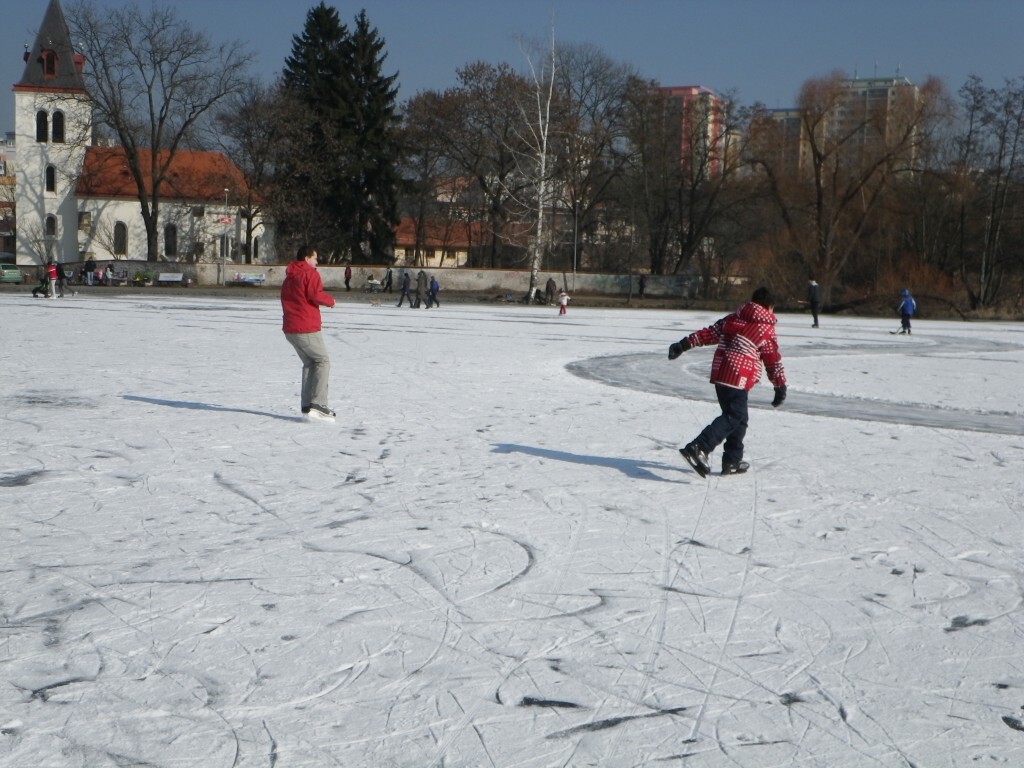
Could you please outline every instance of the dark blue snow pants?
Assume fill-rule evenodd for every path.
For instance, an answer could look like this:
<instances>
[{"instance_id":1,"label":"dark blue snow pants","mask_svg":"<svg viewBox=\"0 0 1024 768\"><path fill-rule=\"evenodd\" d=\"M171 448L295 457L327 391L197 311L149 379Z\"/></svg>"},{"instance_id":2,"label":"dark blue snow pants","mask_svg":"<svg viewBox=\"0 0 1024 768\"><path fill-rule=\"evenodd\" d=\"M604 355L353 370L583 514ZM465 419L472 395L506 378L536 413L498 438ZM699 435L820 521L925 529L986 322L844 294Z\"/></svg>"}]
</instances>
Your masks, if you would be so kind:
<instances>
[{"instance_id":1,"label":"dark blue snow pants","mask_svg":"<svg viewBox=\"0 0 1024 768\"><path fill-rule=\"evenodd\" d=\"M744 440L748 424L748 391L716 384L716 393L722 413L703 430L695 441L709 454L724 441L722 462L726 464L739 462L743 458Z\"/></svg>"}]
</instances>

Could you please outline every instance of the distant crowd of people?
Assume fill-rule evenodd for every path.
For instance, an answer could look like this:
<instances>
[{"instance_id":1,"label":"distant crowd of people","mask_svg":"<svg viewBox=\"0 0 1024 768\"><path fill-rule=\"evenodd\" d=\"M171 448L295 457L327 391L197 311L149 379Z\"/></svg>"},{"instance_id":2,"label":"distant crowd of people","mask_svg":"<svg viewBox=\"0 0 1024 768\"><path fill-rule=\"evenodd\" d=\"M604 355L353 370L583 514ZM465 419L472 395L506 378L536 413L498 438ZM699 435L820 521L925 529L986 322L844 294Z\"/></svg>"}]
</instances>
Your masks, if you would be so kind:
<instances>
[{"instance_id":1,"label":"distant crowd of people","mask_svg":"<svg viewBox=\"0 0 1024 768\"><path fill-rule=\"evenodd\" d=\"M76 282L74 270L69 270L57 260L48 259L40 276L40 282L32 290L33 296L39 298L62 298L66 292L76 296L76 292L69 287ZM90 286L111 285L117 280L127 280L127 269L119 272L111 266L103 267L97 264L93 257L89 257L84 263L77 278L77 284Z\"/></svg>"}]
</instances>

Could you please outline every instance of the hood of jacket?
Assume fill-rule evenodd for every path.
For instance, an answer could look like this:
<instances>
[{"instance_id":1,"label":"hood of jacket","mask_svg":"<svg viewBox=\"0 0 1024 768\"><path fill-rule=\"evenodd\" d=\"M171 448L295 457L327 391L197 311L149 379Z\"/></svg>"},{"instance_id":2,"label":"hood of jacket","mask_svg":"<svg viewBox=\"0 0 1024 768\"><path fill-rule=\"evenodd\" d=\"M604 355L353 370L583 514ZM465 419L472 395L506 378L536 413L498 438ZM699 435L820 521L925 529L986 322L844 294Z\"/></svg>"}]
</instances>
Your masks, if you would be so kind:
<instances>
[{"instance_id":1,"label":"hood of jacket","mask_svg":"<svg viewBox=\"0 0 1024 768\"><path fill-rule=\"evenodd\" d=\"M748 302L737 310L736 315L745 322L760 323L774 325L777 323L777 319L771 310L755 302Z\"/></svg>"}]
</instances>

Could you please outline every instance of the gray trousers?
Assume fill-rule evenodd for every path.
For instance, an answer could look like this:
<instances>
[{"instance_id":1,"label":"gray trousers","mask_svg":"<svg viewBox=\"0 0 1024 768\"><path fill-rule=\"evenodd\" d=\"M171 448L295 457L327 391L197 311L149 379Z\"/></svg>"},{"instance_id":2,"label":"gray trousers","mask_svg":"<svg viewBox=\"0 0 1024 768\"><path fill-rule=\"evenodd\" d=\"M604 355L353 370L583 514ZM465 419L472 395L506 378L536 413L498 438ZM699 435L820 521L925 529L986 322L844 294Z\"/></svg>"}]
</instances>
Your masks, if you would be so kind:
<instances>
[{"instance_id":1,"label":"gray trousers","mask_svg":"<svg viewBox=\"0 0 1024 768\"><path fill-rule=\"evenodd\" d=\"M295 334L285 334L286 338L293 347L303 363L302 378L301 407L306 408L313 403L326 407L328 406L330 362L321 331L311 333Z\"/></svg>"}]
</instances>

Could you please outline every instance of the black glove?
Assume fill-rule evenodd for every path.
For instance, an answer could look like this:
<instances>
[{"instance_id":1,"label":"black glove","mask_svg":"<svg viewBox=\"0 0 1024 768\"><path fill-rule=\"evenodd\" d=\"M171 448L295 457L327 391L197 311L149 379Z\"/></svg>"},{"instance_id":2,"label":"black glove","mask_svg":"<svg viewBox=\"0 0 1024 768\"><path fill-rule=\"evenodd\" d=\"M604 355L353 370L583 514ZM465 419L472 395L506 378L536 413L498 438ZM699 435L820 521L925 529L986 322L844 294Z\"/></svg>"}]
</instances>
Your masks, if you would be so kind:
<instances>
[{"instance_id":1,"label":"black glove","mask_svg":"<svg viewBox=\"0 0 1024 768\"><path fill-rule=\"evenodd\" d=\"M776 408L782 405L786 398L787 394L787 387L785 385L774 388L775 395L771 405Z\"/></svg>"},{"instance_id":2,"label":"black glove","mask_svg":"<svg viewBox=\"0 0 1024 768\"><path fill-rule=\"evenodd\" d=\"M692 346L686 338L672 344L669 347L668 359L672 360L677 358L682 354L692 348Z\"/></svg>"}]
</instances>

